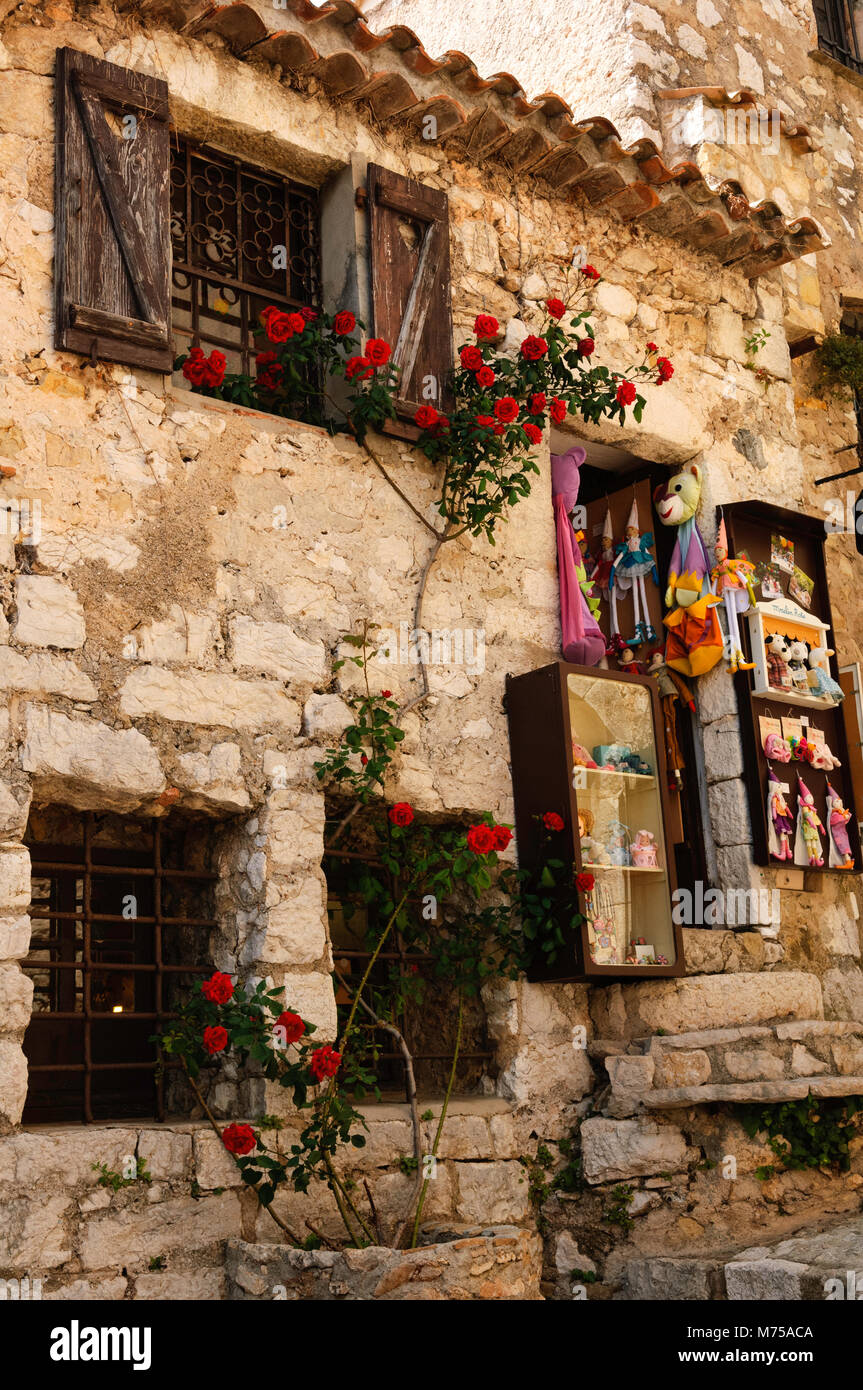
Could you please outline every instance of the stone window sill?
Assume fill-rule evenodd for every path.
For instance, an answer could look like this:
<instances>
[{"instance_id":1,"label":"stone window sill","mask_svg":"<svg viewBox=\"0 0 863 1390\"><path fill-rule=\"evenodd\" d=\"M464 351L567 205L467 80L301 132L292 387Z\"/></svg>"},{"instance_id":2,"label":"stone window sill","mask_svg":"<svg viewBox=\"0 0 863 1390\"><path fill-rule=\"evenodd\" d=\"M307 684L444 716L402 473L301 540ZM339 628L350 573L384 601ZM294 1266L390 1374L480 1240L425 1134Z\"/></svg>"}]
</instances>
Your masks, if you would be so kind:
<instances>
[{"instance_id":1,"label":"stone window sill","mask_svg":"<svg viewBox=\"0 0 863 1390\"><path fill-rule=\"evenodd\" d=\"M241 417L254 420L271 433L283 433L286 429L307 431L317 436L329 439L334 437L324 427L312 425L292 417L277 416L268 412L248 408L201 395L193 391L169 382L167 386L167 400L185 410L194 410L212 412L225 416ZM347 435L337 436L341 443L352 445L354 441Z\"/></svg>"}]
</instances>

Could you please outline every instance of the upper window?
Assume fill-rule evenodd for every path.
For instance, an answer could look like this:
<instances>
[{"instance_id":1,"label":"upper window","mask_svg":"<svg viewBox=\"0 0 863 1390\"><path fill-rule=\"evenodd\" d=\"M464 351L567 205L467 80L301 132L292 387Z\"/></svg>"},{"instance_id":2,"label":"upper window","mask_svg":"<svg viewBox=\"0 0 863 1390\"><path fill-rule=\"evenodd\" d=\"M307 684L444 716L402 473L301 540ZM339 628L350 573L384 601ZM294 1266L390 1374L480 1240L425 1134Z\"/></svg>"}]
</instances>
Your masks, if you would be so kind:
<instances>
[{"instance_id":1,"label":"upper window","mask_svg":"<svg viewBox=\"0 0 863 1390\"><path fill-rule=\"evenodd\" d=\"M848 0L815 0L814 8L817 23L819 48L840 63L863 74L863 14L857 4L850 4Z\"/></svg>"},{"instance_id":2,"label":"upper window","mask_svg":"<svg viewBox=\"0 0 863 1390\"><path fill-rule=\"evenodd\" d=\"M271 303L287 311L320 306L321 280L318 191L209 149L197 147L173 137L171 160L172 327L175 353L186 353L192 344L218 348L226 355L229 372L253 373L254 356L266 344L258 321L261 310Z\"/></svg>"}]
</instances>

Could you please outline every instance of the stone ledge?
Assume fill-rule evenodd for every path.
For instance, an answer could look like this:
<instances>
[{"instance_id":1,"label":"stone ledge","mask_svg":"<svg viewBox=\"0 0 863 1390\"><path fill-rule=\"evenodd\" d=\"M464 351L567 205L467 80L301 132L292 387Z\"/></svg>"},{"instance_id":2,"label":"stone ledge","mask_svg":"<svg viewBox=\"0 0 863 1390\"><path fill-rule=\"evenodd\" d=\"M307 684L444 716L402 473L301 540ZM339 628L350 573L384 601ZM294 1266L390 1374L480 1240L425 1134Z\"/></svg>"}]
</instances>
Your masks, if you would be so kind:
<instances>
[{"instance_id":1,"label":"stone ledge","mask_svg":"<svg viewBox=\"0 0 863 1390\"><path fill-rule=\"evenodd\" d=\"M797 1080L786 1079L775 1081L721 1084L675 1088L654 1091L645 1095L643 1103L647 1109L672 1109L690 1105L719 1101L738 1103L749 1103L759 1101L775 1102L805 1098L810 1092L815 1096L827 1097L863 1094L863 1076L850 1077L807 1077Z\"/></svg>"}]
</instances>

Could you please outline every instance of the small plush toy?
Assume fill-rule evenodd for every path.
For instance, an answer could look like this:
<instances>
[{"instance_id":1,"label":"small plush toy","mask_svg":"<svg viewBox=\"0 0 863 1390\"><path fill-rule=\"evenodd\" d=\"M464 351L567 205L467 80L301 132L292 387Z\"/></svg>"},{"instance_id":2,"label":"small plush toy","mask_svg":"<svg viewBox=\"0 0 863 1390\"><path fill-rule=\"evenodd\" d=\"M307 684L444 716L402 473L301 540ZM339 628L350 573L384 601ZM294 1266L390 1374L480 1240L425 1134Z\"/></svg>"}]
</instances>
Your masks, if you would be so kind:
<instances>
[{"instance_id":1,"label":"small plush toy","mask_svg":"<svg viewBox=\"0 0 863 1390\"><path fill-rule=\"evenodd\" d=\"M769 845L770 855L781 861L793 859L790 839L794 826L794 821L784 797L784 787L770 768L768 775L767 813Z\"/></svg>"},{"instance_id":2,"label":"small plush toy","mask_svg":"<svg viewBox=\"0 0 863 1390\"><path fill-rule=\"evenodd\" d=\"M645 829L639 829L636 834L631 850L631 857L633 865L640 867L657 867L657 849L653 833Z\"/></svg>"},{"instance_id":3,"label":"small plush toy","mask_svg":"<svg viewBox=\"0 0 863 1390\"><path fill-rule=\"evenodd\" d=\"M767 656L767 664L768 682L771 687L789 692L792 688L791 673L787 661L790 645L787 638L779 633L772 633L765 639L765 645Z\"/></svg>"},{"instance_id":4,"label":"small plush toy","mask_svg":"<svg viewBox=\"0 0 863 1390\"><path fill-rule=\"evenodd\" d=\"M801 640L793 640L789 645L787 659L792 685L795 690L806 693L809 688L808 677L810 673L807 664L809 649L807 644Z\"/></svg>"},{"instance_id":5,"label":"small plush toy","mask_svg":"<svg viewBox=\"0 0 863 1390\"><path fill-rule=\"evenodd\" d=\"M825 829L815 807L812 793L798 774L798 800L797 829L794 851L794 864L803 867L823 867L824 861L821 834Z\"/></svg>"},{"instance_id":6,"label":"small plush toy","mask_svg":"<svg viewBox=\"0 0 863 1390\"><path fill-rule=\"evenodd\" d=\"M816 741L813 745L813 753L810 764L816 769L830 771L841 766L841 760L836 757L825 743Z\"/></svg>"},{"instance_id":7,"label":"small plush toy","mask_svg":"<svg viewBox=\"0 0 863 1390\"><path fill-rule=\"evenodd\" d=\"M827 786L827 806L830 840L829 863L830 867L854 870L854 857L851 849L847 827L852 813L844 807L841 797L828 781Z\"/></svg>"},{"instance_id":8,"label":"small plush toy","mask_svg":"<svg viewBox=\"0 0 863 1390\"><path fill-rule=\"evenodd\" d=\"M793 736L788 740L793 758L798 761L805 761L811 765L815 754L815 745L808 740L805 735L799 737Z\"/></svg>"},{"instance_id":9,"label":"small plush toy","mask_svg":"<svg viewBox=\"0 0 863 1390\"><path fill-rule=\"evenodd\" d=\"M809 653L808 660L809 669L808 682L810 690L820 698L832 700L833 704L838 704L844 699L845 693L840 686L829 673L829 658L835 654L833 650L823 646L813 648Z\"/></svg>"},{"instance_id":10,"label":"small plush toy","mask_svg":"<svg viewBox=\"0 0 863 1390\"><path fill-rule=\"evenodd\" d=\"M593 835L595 820L593 812L587 809L579 809L578 814L579 831L582 860L583 865L607 865L611 862L605 848Z\"/></svg>"},{"instance_id":11,"label":"small plush toy","mask_svg":"<svg viewBox=\"0 0 863 1390\"><path fill-rule=\"evenodd\" d=\"M579 743L573 740L571 746L572 750L573 766L578 767L584 767L592 769L596 769L598 765L585 748Z\"/></svg>"},{"instance_id":12,"label":"small plush toy","mask_svg":"<svg viewBox=\"0 0 863 1390\"><path fill-rule=\"evenodd\" d=\"M771 760L786 763L791 760L792 752L789 742L779 734L772 732L766 736L764 743L765 756Z\"/></svg>"},{"instance_id":13,"label":"small plush toy","mask_svg":"<svg viewBox=\"0 0 863 1390\"><path fill-rule=\"evenodd\" d=\"M620 654L619 659L619 669L627 673L634 674L644 674L644 664L636 660L633 650L627 645ZM650 631L656 636L655 632L651 627Z\"/></svg>"},{"instance_id":14,"label":"small plush toy","mask_svg":"<svg viewBox=\"0 0 863 1390\"><path fill-rule=\"evenodd\" d=\"M664 620L668 633L666 663L686 676L697 676L711 669L720 660L724 643L715 607L721 600L712 592L709 578L710 564L705 545L695 520L701 494L702 474L698 465L692 464L671 477L666 485L658 487L654 493L654 504L662 525L678 527L678 532L669 567L665 604L671 610Z\"/></svg>"},{"instance_id":15,"label":"small plush toy","mask_svg":"<svg viewBox=\"0 0 863 1390\"><path fill-rule=\"evenodd\" d=\"M729 559L726 525L722 517L714 553L716 564L710 572L716 594L723 599L729 636L727 655L731 672L753 669L755 664L744 660L737 618L756 603L752 580L756 568L750 561L743 559Z\"/></svg>"},{"instance_id":16,"label":"small plush toy","mask_svg":"<svg viewBox=\"0 0 863 1390\"><path fill-rule=\"evenodd\" d=\"M610 602L610 579L615 558L613 532L610 510L607 508L603 524L599 550L586 559L586 568L589 579L593 582L594 587L606 602Z\"/></svg>"}]
</instances>

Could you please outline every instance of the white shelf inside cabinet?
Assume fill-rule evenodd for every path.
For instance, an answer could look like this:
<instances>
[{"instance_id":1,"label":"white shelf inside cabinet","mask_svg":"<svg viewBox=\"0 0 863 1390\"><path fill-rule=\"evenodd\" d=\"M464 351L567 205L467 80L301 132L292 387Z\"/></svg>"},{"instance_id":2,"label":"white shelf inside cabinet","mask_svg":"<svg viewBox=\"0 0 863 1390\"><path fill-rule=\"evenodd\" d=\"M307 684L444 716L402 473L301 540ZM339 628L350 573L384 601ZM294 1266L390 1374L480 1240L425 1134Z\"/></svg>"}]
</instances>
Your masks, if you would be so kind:
<instances>
[{"instance_id":1,"label":"white shelf inside cabinet","mask_svg":"<svg viewBox=\"0 0 863 1390\"><path fill-rule=\"evenodd\" d=\"M597 870L609 872L613 871L629 873L638 873L654 875L664 875L665 871L662 867L654 867L630 865L602 864L591 862L584 862L583 867L585 871L592 871Z\"/></svg>"},{"instance_id":2,"label":"white shelf inside cabinet","mask_svg":"<svg viewBox=\"0 0 863 1390\"><path fill-rule=\"evenodd\" d=\"M809 695L796 691L786 691L773 687L767 687L766 689L756 688L752 691L753 696L768 700L772 700L791 705L809 708L832 709L837 707L831 699Z\"/></svg>"},{"instance_id":3,"label":"white shelf inside cabinet","mask_svg":"<svg viewBox=\"0 0 863 1390\"><path fill-rule=\"evenodd\" d=\"M599 786L604 780L610 788L616 786L621 789L628 789L634 787L638 789L647 789L656 785L656 778L654 774L642 774L618 769L588 768L577 764L573 769L573 786L576 791L585 789L592 780Z\"/></svg>"}]
</instances>

